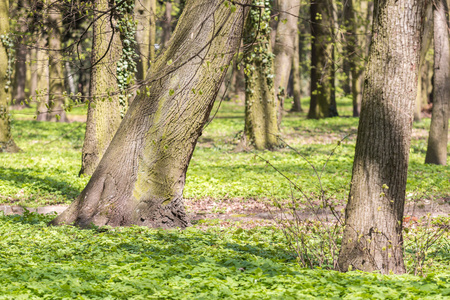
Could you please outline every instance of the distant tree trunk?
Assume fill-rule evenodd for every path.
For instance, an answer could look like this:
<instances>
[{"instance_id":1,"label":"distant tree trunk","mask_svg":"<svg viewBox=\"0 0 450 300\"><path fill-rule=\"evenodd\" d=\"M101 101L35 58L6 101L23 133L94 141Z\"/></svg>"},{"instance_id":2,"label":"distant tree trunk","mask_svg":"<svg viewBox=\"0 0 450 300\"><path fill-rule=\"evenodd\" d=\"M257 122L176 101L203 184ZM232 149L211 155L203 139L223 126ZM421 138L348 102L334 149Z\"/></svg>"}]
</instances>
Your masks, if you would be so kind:
<instances>
[{"instance_id":1,"label":"distant tree trunk","mask_svg":"<svg viewBox=\"0 0 450 300\"><path fill-rule=\"evenodd\" d=\"M163 29L162 36L162 43L164 47L167 47L171 34L171 29L172 17L171 12L172 14L172 0L167 0L165 3L165 10L164 19L162 25L162 31Z\"/></svg>"},{"instance_id":2,"label":"distant tree trunk","mask_svg":"<svg viewBox=\"0 0 450 300\"><path fill-rule=\"evenodd\" d=\"M296 31L295 37L294 48L294 54L292 58L292 64L293 86L293 105L291 109L291 112L302 112L303 110L301 104L301 96L302 90L301 81L300 64L299 41L299 35Z\"/></svg>"},{"instance_id":3,"label":"distant tree trunk","mask_svg":"<svg viewBox=\"0 0 450 300\"><path fill-rule=\"evenodd\" d=\"M427 6L424 27L424 31L422 35L422 47L420 53L419 73L418 80L418 90L415 105L414 117L414 121L421 121L421 113L424 95L425 94L425 103L427 102L428 98L426 93L423 93L423 89L427 90L426 87L427 86L423 79L423 73L429 71L426 64L425 65L427 54L432 43L433 33L433 4L430 2Z\"/></svg>"},{"instance_id":4,"label":"distant tree trunk","mask_svg":"<svg viewBox=\"0 0 450 300\"><path fill-rule=\"evenodd\" d=\"M273 48L273 52L275 56L274 61L274 65L275 75L274 79L275 97L278 101L278 125L280 125L284 111L284 97L285 99L292 64L292 60L295 53L295 37L297 34L298 29L297 23L300 4L298 0L278 0L277 8L279 21L276 32L275 43Z\"/></svg>"},{"instance_id":5,"label":"distant tree trunk","mask_svg":"<svg viewBox=\"0 0 450 300\"><path fill-rule=\"evenodd\" d=\"M155 50L154 46L156 42L156 0L137 0L135 6L135 19L137 23L136 37L138 45L138 52L140 57L140 61L137 66L138 71L137 76L138 80L144 80L147 74L151 62L155 60Z\"/></svg>"},{"instance_id":6,"label":"distant tree trunk","mask_svg":"<svg viewBox=\"0 0 450 300\"><path fill-rule=\"evenodd\" d=\"M26 98L25 90L26 82L26 77L27 67L26 65L27 49L23 38L18 38L15 48L16 48L15 74L14 79L13 101L12 105L24 106L24 102Z\"/></svg>"},{"instance_id":7,"label":"distant tree trunk","mask_svg":"<svg viewBox=\"0 0 450 300\"><path fill-rule=\"evenodd\" d=\"M436 0L433 6L434 26L434 77L433 102L432 115L425 163L441 165L446 165L447 159L448 132L450 96L450 57L448 15L448 9L446 0Z\"/></svg>"},{"instance_id":8,"label":"distant tree trunk","mask_svg":"<svg viewBox=\"0 0 450 300\"><path fill-rule=\"evenodd\" d=\"M108 4L109 0L95 0L94 4L95 8L94 18L98 18L93 27L92 66L90 80L90 99L87 117L85 138L82 153L82 166L79 174L92 175L99 163L109 145L121 122L119 97L118 93L119 89L117 81L117 65L122 53L122 45L119 32L112 28L109 15L100 16L101 12L106 11L110 8Z\"/></svg>"},{"instance_id":9,"label":"distant tree trunk","mask_svg":"<svg viewBox=\"0 0 450 300\"><path fill-rule=\"evenodd\" d=\"M134 224L153 227L186 227L189 223L184 209L182 196L188 165L198 138L208 118L225 72L239 44L245 15L242 4L248 5L250 1L238 1L234 13L231 6L227 7L221 0L198 0L186 2L186 8L181 16L168 48L156 61L148 78L149 97L145 85L132 103L111 143L85 189L66 211L54 220L51 224L74 224L83 227L94 225L126 226Z\"/></svg>"},{"instance_id":10,"label":"distant tree trunk","mask_svg":"<svg viewBox=\"0 0 450 300\"><path fill-rule=\"evenodd\" d=\"M251 47L245 52L246 56L244 58L245 68L244 72L246 85L245 90L245 131L242 143L245 144L251 143L257 150L265 149L275 149L279 144L278 140L279 128L277 122L277 105L276 95L274 91L274 82L271 74L273 74L273 61L270 44L270 28L267 21L270 17L270 8L265 8L254 8L250 11L250 15L245 26L244 41L245 45ZM253 54L259 52L259 56ZM262 29L258 33L258 28ZM252 4L256 4L254 0Z\"/></svg>"},{"instance_id":11,"label":"distant tree trunk","mask_svg":"<svg viewBox=\"0 0 450 300\"><path fill-rule=\"evenodd\" d=\"M37 57L38 50L35 48L31 48L30 51L30 71L31 75L30 84L30 97L32 101L36 101L36 92L38 80L38 64L37 59L38 61L38 55Z\"/></svg>"},{"instance_id":12,"label":"distant tree trunk","mask_svg":"<svg viewBox=\"0 0 450 300\"><path fill-rule=\"evenodd\" d=\"M43 49L46 45L47 37L41 37L37 43L38 47L36 56L37 56L36 66L37 74L37 88L35 91L36 95L37 107L37 112L36 121L44 121L47 119L49 98L49 60L48 51Z\"/></svg>"},{"instance_id":13,"label":"distant tree trunk","mask_svg":"<svg viewBox=\"0 0 450 300\"><path fill-rule=\"evenodd\" d=\"M57 7L53 7L48 11L49 33L48 37L50 42L48 42L50 51L49 54L49 101L50 113L47 114L47 121L69 122L63 107L65 98L64 100L63 92L65 91L64 86L64 75L63 66L64 64L61 52L62 46L61 24L62 26L61 17L61 12Z\"/></svg>"},{"instance_id":14,"label":"distant tree trunk","mask_svg":"<svg viewBox=\"0 0 450 300\"><path fill-rule=\"evenodd\" d=\"M319 0L311 3L310 7L311 27L312 42L311 43L311 97L310 106L308 114L308 118L321 118L333 116L333 110L336 110L332 106L331 100L335 97L331 94L335 92L333 88L334 87L333 64L332 58L334 49L329 39L333 37L333 31L334 25L332 20L331 3L327 0Z\"/></svg>"},{"instance_id":15,"label":"distant tree trunk","mask_svg":"<svg viewBox=\"0 0 450 300\"><path fill-rule=\"evenodd\" d=\"M339 271L355 270L372 271L378 270L385 274L392 272L397 274L404 273L402 227L408 163L415 96L416 96L419 55L421 44L422 20L425 2L417 0L387 0L376 4L374 11L373 37L367 66L363 99L355 152L351 185L346 212L345 227L338 261Z\"/></svg>"},{"instance_id":16,"label":"distant tree trunk","mask_svg":"<svg viewBox=\"0 0 450 300\"><path fill-rule=\"evenodd\" d=\"M11 133L8 104L10 100L10 92L6 89L8 78L6 78L8 67L8 56L7 51L2 42L0 44L0 152L11 152L11 153L20 151L13 139ZM7 0L0 0L0 35L6 35L10 33L9 22L9 9Z\"/></svg>"},{"instance_id":17,"label":"distant tree trunk","mask_svg":"<svg viewBox=\"0 0 450 300\"><path fill-rule=\"evenodd\" d=\"M230 99L234 100L235 102L239 104L244 105L245 101L245 77L243 68L241 66L238 70L238 64L234 62L232 76L230 86L232 89L230 92Z\"/></svg>"}]
</instances>

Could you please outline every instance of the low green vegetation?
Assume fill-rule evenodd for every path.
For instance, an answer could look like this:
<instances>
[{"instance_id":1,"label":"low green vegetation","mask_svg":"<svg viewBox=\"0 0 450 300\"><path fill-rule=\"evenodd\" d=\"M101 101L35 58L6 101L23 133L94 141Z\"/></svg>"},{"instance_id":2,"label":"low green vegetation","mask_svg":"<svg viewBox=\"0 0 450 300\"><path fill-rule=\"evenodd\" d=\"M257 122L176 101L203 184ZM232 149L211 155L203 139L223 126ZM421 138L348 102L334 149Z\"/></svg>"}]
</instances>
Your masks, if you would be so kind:
<instances>
[{"instance_id":1,"label":"low green vegetation","mask_svg":"<svg viewBox=\"0 0 450 300\"><path fill-rule=\"evenodd\" d=\"M286 248L282 234L271 226L246 230L236 227L223 228L212 226L206 230L201 230L196 226L183 230L157 230L140 227L120 228L96 228L84 230L69 226L49 227L45 224L53 217L27 213L23 216L0 216L0 299L310 299L448 299L450 295L450 273L448 266L450 245L445 236L439 248L435 247L430 251L429 258L434 260L425 277L408 275L388 276L358 272L341 273L322 269L301 269L292 255Z\"/></svg>"},{"instance_id":2,"label":"low green vegetation","mask_svg":"<svg viewBox=\"0 0 450 300\"><path fill-rule=\"evenodd\" d=\"M222 102L218 111L214 110L215 117L205 129L193 156L187 175L187 181L184 194L186 198L195 199L207 197L220 201L226 199L290 199L292 190L290 184L278 171L284 173L308 194L319 192L319 182L312 167L299 153L315 166L327 195L343 203L346 199L350 182L358 119L349 117L351 110L351 100L343 98L339 107L342 117L320 120L305 120L305 114L287 114L283 121L281 139L299 152L286 147L273 152L268 151L235 152L244 127L244 107L230 102ZM23 116L24 110L14 111L13 133L16 143L25 151L17 154L0 154L0 203L14 203L18 205L33 206L70 203L81 192L89 178L79 178L78 174L81 164L81 151L84 135L84 124L77 122L65 124L20 120L16 116ZM420 197L431 199L448 196L450 189L450 168L441 166L425 165L424 161L429 124L429 118L415 124L411 149L407 188L408 200ZM269 161L277 170L267 164L264 160ZM77 108L73 111L83 112L82 108ZM336 154L329 157L334 149ZM307 98L303 106L307 107Z\"/></svg>"}]
</instances>

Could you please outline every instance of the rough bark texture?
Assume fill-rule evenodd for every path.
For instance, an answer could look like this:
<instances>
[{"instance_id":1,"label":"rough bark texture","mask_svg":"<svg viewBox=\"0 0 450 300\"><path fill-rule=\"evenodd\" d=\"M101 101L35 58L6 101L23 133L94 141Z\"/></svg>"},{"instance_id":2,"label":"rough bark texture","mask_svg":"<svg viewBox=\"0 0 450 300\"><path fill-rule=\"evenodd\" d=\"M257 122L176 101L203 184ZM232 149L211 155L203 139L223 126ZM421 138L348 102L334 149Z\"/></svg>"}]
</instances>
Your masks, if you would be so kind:
<instances>
[{"instance_id":1,"label":"rough bark texture","mask_svg":"<svg viewBox=\"0 0 450 300\"><path fill-rule=\"evenodd\" d=\"M196 143L208 118L227 66L239 45L244 17L244 11L241 5L236 5L235 13L230 7L226 7L221 0L197 0L188 2L165 52L157 59L148 78L149 97L145 86L130 106L116 134L88 184L81 194L64 213L55 219L52 224L74 224L84 227L95 225L124 226L134 224L155 227L185 227L189 224L184 209L182 196L187 168ZM249 1L240 1L247 5Z\"/></svg>"},{"instance_id":2,"label":"rough bark texture","mask_svg":"<svg viewBox=\"0 0 450 300\"><path fill-rule=\"evenodd\" d=\"M434 19L434 77L433 102L432 115L425 163L442 165L446 165L447 157L448 132L450 96L450 49L449 44L448 9L446 0L436 0L433 7L434 9L433 15Z\"/></svg>"},{"instance_id":3,"label":"rough bark texture","mask_svg":"<svg viewBox=\"0 0 450 300\"><path fill-rule=\"evenodd\" d=\"M119 89L117 81L117 65L122 53L122 45L119 33L114 30L111 25L111 21L115 22L114 18L107 15L99 17L100 12L107 11L109 7L107 0L95 0L94 4L97 12L93 17L98 19L93 25L93 40L92 65L95 66L91 69L90 92L91 99L89 103L87 118L85 138L82 153L82 166L79 174L92 175L109 145L121 122L118 92Z\"/></svg>"},{"instance_id":4,"label":"rough bark texture","mask_svg":"<svg viewBox=\"0 0 450 300\"><path fill-rule=\"evenodd\" d=\"M293 87L293 107L291 108L291 112L302 112L303 110L301 104L301 96L302 92L301 79L300 66L299 39L299 35L297 31L295 34L294 53L292 59L292 65Z\"/></svg>"},{"instance_id":5,"label":"rough bark texture","mask_svg":"<svg viewBox=\"0 0 450 300\"><path fill-rule=\"evenodd\" d=\"M267 75L273 74L273 59L271 54L270 37L262 32L257 33L254 28L259 28L260 21L260 16L265 16L268 8L254 8L250 13L246 26L244 36L244 43L249 46L244 59L245 65L245 126L244 135L242 143L246 146L251 143L257 150L268 149L273 149L277 147L279 143L278 141L279 129L277 122L277 111L278 105L274 88L274 83L272 77Z\"/></svg>"},{"instance_id":6,"label":"rough bark texture","mask_svg":"<svg viewBox=\"0 0 450 300\"><path fill-rule=\"evenodd\" d=\"M62 36L61 32L62 28L61 13L58 7L54 6L49 9L48 16L49 29L48 42L50 51L49 56L49 106L51 111L47 115L47 121L69 122L63 107L65 98L64 100L63 92L65 91L64 84L64 76L62 54L61 55L62 43Z\"/></svg>"},{"instance_id":7,"label":"rough bark texture","mask_svg":"<svg viewBox=\"0 0 450 300\"><path fill-rule=\"evenodd\" d=\"M292 63L292 59L295 53L295 35L297 35L297 23L300 4L295 0L278 0L277 8L279 21L276 32L275 43L273 47L273 52L275 56L274 61L274 71L275 69L274 85L275 97L278 101L278 124L281 124L281 122L284 110L284 97L285 99Z\"/></svg>"},{"instance_id":8,"label":"rough bark texture","mask_svg":"<svg viewBox=\"0 0 450 300\"><path fill-rule=\"evenodd\" d=\"M345 228L338 263L340 271L346 271L350 268L366 271L380 271L384 273L405 273L402 250L402 226L408 164L414 104L417 88L417 81L422 25L424 2L417 0L386 0L375 3L374 16L373 36L366 73L363 99L354 159L352 180L346 212Z\"/></svg>"},{"instance_id":9,"label":"rough bark texture","mask_svg":"<svg viewBox=\"0 0 450 300\"><path fill-rule=\"evenodd\" d=\"M311 34L313 38L311 44L311 97L310 106L308 114L308 118L321 118L333 116L335 114L336 108L332 106L331 102L333 98L334 89L333 63L332 59L334 48L328 38L333 37L333 31L334 25L332 19L331 5L328 0L319 0L310 4L311 30Z\"/></svg>"},{"instance_id":10,"label":"rough bark texture","mask_svg":"<svg viewBox=\"0 0 450 300\"><path fill-rule=\"evenodd\" d=\"M137 80L145 80L151 62L155 60L155 50L154 46L156 42L156 0L136 0L135 7L135 20L137 21L136 38L138 45L138 52L140 60L137 66L138 71L137 74Z\"/></svg>"},{"instance_id":11,"label":"rough bark texture","mask_svg":"<svg viewBox=\"0 0 450 300\"><path fill-rule=\"evenodd\" d=\"M6 49L2 43L0 43L0 152L16 152L21 151L16 145L11 135L9 113L8 107L10 99L10 92L5 90L6 82L8 80L5 76L8 68L8 57ZM0 34L9 34L9 19L8 12L9 6L7 0L0 0Z\"/></svg>"}]
</instances>

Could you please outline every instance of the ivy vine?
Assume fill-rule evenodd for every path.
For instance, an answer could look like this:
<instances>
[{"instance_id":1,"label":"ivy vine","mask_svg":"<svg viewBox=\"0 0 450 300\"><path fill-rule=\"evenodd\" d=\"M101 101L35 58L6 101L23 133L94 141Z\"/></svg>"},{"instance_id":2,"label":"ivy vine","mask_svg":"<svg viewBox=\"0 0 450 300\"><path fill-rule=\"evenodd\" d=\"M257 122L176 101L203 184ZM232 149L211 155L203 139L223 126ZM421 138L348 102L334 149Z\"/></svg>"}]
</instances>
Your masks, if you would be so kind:
<instances>
[{"instance_id":1,"label":"ivy vine","mask_svg":"<svg viewBox=\"0 0 450 300\"><path fill-rule=\"evenodd\" d=\"M270 39L271 28L269 23L271 18L271 5L270 0L253 0L252 3L253 6L250 11L246 25L246 28L244 38L244 43L247 45L252 45L251 50L245 54L243 62L244 66L244 72L247 77L251 78L256 66L261 67L269 88L272 88L274 83L273 64L274 55L271 50Z\"/></svg>"},{"instance_id":2,"label":"ivy vine","mask_svg":"<svg viewBox=\"0 0 450 300\"><path fill-rule=\"evenodd\" d=\"M122 54L117 64L117 77L118 87L120 92L119 97L119 103L121 107L120 113L122 118L125 114L128 101L131 98L132 94L128 93L128 88L135 82L135 74L137 71L137 65L136 61L138 57L136 50L137 42L135 37L136 35L136 29L137 23L133 18L135 0L125 0L116 7L116 18L117 22L116 27L119 31L122 45Z\"/></svg>"},{"instance_id":3,"label":"ivy vine","mask_svg":"<svg viewBox=\"0 0 450 300\"><path fill-rule=\"evenodd\" d=\"M8 63L6 73L5 75L6 81L4 89L8 91L11 85L12 80L13 68L15 60L15 51L13 35L11 33L7 33L7 34L0 35L0 38L2 43L6 50L8 58Z\"/></svg>"}]
</instances>

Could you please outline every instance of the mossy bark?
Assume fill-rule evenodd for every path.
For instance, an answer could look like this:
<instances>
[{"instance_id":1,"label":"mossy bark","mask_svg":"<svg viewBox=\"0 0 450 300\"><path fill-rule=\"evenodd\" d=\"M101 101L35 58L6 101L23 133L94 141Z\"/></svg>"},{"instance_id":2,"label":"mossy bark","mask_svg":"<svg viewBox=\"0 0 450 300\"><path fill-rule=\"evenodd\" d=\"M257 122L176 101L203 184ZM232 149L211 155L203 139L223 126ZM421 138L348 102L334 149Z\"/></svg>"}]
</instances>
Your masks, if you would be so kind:
<instances>
[{"instance_id":1,"label":"mossy bark","mask_svg":"<svg viewBox=\"0 0 450 300\"><path fill-rule=\"evenodd\" d=\"M449 121L450 89L450 51L448 25L448 9L446 0L438 0L433 6L434 32L434 77L433 102L432 115L425 163L441 165L446 165L447 161L448 129Z\"/></svg>"},{"instance_id":2,"label":"mossy bark","mask_svg":"<svg viewBox=\"0 0 450 300\"><path fill-rule=\"evenodd\" d=\"M334 50L333 42L334 36L334 24L332 11L332 6L329 0L321 0L311 3L310 7L311 29L312 40L311 45L311 94L310 106L307 118L314 119L329 117L333 116L337 113L336 108L332 103L335 98L334 81L334 63L332 59Z\"/></svg>"},{"instance_id":3,"label":"mossy bark","mask_svg":"<svg viewBox=\"0 0 450 300\"><path fill-rule=\"evenodd\" d=\"M109 145L121 122L120 112L121 108L119 102L117 76L117 65L122 53L122 45L119 33L111 26L111 22L115 23L115 19L108 15L100 16L101 12L106 11L110 8L107 0L94 0L95 10L94 18L99 18L93 25L93 39L92 64L90 86L90 100L88 109L85 138L82 153L82 166L79 174L92 175Z\"/></svg>"},{"instance_id":4,"label":"mossy bark","mask_svg":"<svg viewBox=\"0 0 450 300\"><path fill-rule=\"evenodd\" d=\"M66 211L55 219L51 224L75 224L82 227L88 227L92 224L98 225L125 226L134 224L153 227L187 227L189 222L184 209L182 196L187 169L196 143L208 118L227 67L239 45L245 15L243 6L236 4L236 12L230 7L226 7L221 0L198 0L188 1L166 50L156 61L148 78L149 85L142 87L139 94L130 106L117 132L85 189ZM249 5L249 0L237 2Z\"/></svg>"},{"instance_id":5,"label":"mossy bark","mask_svg":"<svg viewBox=\"0 0 450 300\"><path fill-rule=\"evenodd\" d=\"M137 75L137 80L143 80L146 78L151 62L155 60L155 50L154 46L156 42L156 0L137 0L135 3L135 20L137 21L136 38L138 45L139 62L137 65L138 70Z\"/></svg>"},{"instance_id":6,"label":"mossy bark","mask_svg":"<svg viewBox=\"0 0 450 300\"><path fill-rule=\"evenodd\" d=\"M63 94L65 90L64 83L64 73L63 69L64 63L62 53L62 36L61 32L62 18L60 8L56 5L52 5L48 12L48 17L49 31L48 35L49 55L49 105L50 111L47 115L47 121L69 122L64 108L65 98Z\"/></svg>"},{"instance_id":7,"label":"mossy bark","mask_svg":"<svg viewBox=\"0 0 450 300\"><path fill-rule=\"evenodd\" d=\"M295 45L296 41L295 37L297 34L298 29L297 23L300 5L298 1L294 0L279 0L277 3L278 16L279 20L276 31L275 42L273 48L273 52L275 56L274 61L274 72L275 70L274 85L275 99L277 99L278 105L278 125L280 125L284 111L284 101L291 71L293 57L295 54Z\"/></svg>"},{"instance_id":8,"label":"mossy bark","mask_svg":"<svg viewBox=\"0 0 450 300\"><path fill-rule=\"evenodd\" d=\"M8 67L8 56L7 51L3 43L0 43L0 152L16 152L20 151L13 139L11 133L10 121L8 108L11 97L10 93L5 88L7 79L6 74ZM8 14L9 4L8 0L0 0L0 34L9 34L10 30L9 25L9 12Z\"/></svg>"},{"instance_id":9,"label":"mossy bark","mask_svg":"<svg viewBox=\"0 0 450 300\"><path fill-rule=\"evenodd\" d=\"M255 28L258 28L259 16L264 15L259 8L253 8L252 15L248 18L245 29L244 37L244 41L249 47L244 58L245 66L245 128L242 143L245 147L249 144L253 145L257 150L277 148L279 144L278 138L279 134L279 127L277 123L278 115L277 116L278 104L275 92L273 79L271 75L274 71L269 36L255 32Z\"/></svg>"},{"instance_id":10,"label":"mossy bark","mask_svg":"<svg viewBox=\"0 0 450 300\"><path fill-rule=\"evenodd\" d=\"M376 3L374 12L373 36L366 73L363 100L357 138L349 198L345 213L345 227L338 261L339 271L346 271L350 269L366 271L380 271L385 274L394 273L404 273L402 225L414 105L416 95L419 57L423 24L424 2L417 0L387 0Z\"/></svg>"}]
</instances>

